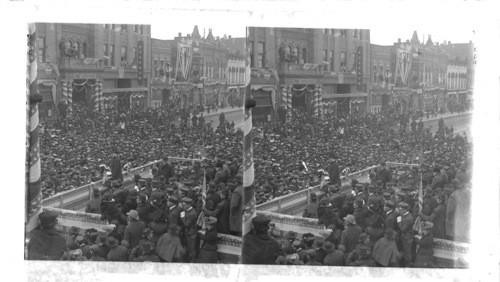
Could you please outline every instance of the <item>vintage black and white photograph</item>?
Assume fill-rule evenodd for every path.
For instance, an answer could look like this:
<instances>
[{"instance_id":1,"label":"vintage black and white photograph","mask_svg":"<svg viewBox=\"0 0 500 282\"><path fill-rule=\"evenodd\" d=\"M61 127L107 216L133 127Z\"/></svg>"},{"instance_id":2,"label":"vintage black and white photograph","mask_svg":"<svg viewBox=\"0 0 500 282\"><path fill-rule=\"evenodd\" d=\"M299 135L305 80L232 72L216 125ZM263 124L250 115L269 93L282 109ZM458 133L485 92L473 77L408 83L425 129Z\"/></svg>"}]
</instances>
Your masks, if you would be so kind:
<instances>
[{"instance_id":1,"label":"vintage black and white photograph","mask_svg":"<svg viewBox=\"0 0 500 282\"><path fill-rule=\"evenodd\" d=\"M162 26L131 24L35 23L30 25L29 76L29 126L28 217L26 240L26 260L45 260L137 262L236 263L241 252L242 154L242 103L245 93L245 37L238 38L219 30L192 25L190 32L166 39L153 38L153 30Z\"/></svg>"},{"instance_id":2,"label":"vintage black and white photograph","mask_svg":"<svg viewBox=\"0 0 500 282\"><path fill-rule=\"evenodd\" d=\"M371 41L371 29L329 29L249 27L247 36L251 65L250 95L255 105L252 109L253 135L250 146L253 150L254 173L248 187L255 197L244 211L250 214L252 227L243 238L243 263L250 264L444 268L467 268L469 263L465 258L469 250L472 163L472 141L470 129L474 98L473 41L453 42L409 30L406 38L393 38L392 44L380 45Z\"/></svg>"},{"instance_id":3,"label":"vintage black and white photograph","mask_svg":"<svg viewBox=\"0 0 500 282\"><path fill-rule=\"evenodd\" d=\"M194 0L152 1L147 0L77 1L0 1L0 11L5 12L3 85L4 159L5 191L4 195L6 264L18 280L45 281L141 281L190 280L245 281L363 280L374 278L398 282L411 280L488 281L498 276L499 236L499 97L500 18L488 2L417 1L229 0L212 1Z\"/></svg>"}]
</instances>

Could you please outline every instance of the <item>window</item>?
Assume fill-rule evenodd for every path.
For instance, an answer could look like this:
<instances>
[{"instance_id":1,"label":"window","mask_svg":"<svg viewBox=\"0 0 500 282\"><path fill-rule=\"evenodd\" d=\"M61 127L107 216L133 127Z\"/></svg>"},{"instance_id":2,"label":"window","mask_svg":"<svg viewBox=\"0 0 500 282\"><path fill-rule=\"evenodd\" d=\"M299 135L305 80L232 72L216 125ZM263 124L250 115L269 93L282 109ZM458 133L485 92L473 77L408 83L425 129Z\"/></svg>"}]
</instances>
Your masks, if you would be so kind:
<instances>
[{"instance_id":1,"label":"window","mask_svg":"<svg viewBox=\"0 0 500 282\"><path fill-rule=\"evenodd\" d=\"M106 29L107 29L107 25L105 24L103 24L103 28Z\"/></svg>"},{"instance_id":2,"label":"window","mask_svg":"<svg viewBox=\"0 0 500 282\"><path fill-rule=\"evenodd\" d=\"M330 59L329 57L330 61L330 71L334 71L334 51L332 50L330 50Z\"/></svg>"},{"instance_id":3,"label":"window","mask_svg":"<svg viewBox=\"0 0 500 282\"><path fill-rule=\"evenodd\" d=\"M258 45L258 52L259 66L257 67L262 67L262 68L266 66L265 60L266 62L265 53L265 43L261 42L259 42Z\"/></svg>"},{"instance_id":4,"label":"window","mask_svg":"<svg viewBox=\"0 0 500 282\"><path fill-rule=\"evenodd\" d=\"M136 64L136 51L137 53L136 48L135 46L133 49L133 58L132 63L134 67Z\"/></svg>"},{"instance_id":5,"label":"window","mask_svg":"<svg viewBox=\"0 0 500 282\"><path fill-rule=\"evenodd\" d=\"M325 62L329 61L327 59L327 55L328 51L327 50L323 50L323 61Z\"/></svg>"},{"instance_id":6,"label":"window","mask_svg":"<svg viewBox=\"0 0 500 282\"><path fill-rule=\"evenodd\" d=\"M134 32L138 33L139 31L139 25L134 25Z\"/></svg>"},{"instance_id":7,"label":"window","mask_svg":"<svg viewBox=\"0 0 500 282\"><path fill-rule=\"evenodd\" d=\"M341 52L340 55L340 68L341 72L345 72L346 70L346 52Z\"/></svg>"},{"instance_id":8,"label":"window","mask_svg":"<svg viewBox=\"0 0 500 282\"><path fill-rule=\"evenodd\" d=\"M103 56L108 56L108 46L107 44L103 44ZM105 60L105 65L108 66L108 64L109 60Z\"/></svg>"},{"instance_id":9,"label":"window","mask_svg":"<svg viewBox=\"0 0 500 282\"><path fill-rule=\"evenodd\" d=\"M324 34L328 34L328 29L324 29Z\"/></svg>"},{"instance_id":10,"label":"window","mask_svg":"<svg viewBox=\"0 0 500 282\"><path fill-rule=\"evenodd\" d=\"M75 58L79 58L80 56L80 46L79 42L77 42L75 41L72 46L73 52L73 57Z\"/></svg>"},{"instance_id":11,"label":"window","mask_svg":"<svg viewBox=\"0 0 500 282\"><path fill-rule=\"evenodd\" d=\"M302 50L302 59L304 64L307 63L307 50L308 49L304 48Z\"/></svg>"},{"instance_id":12,"label":"window","mask_svg":"<svg viewBox=\"0 0 500 282\"><path fill-rule=\"evenodd\" d=\"M143 25L140 25L140 34L144 34L144 29Z\"/></svg>"},{"instance_id":13,"label":"window","mask_svg":"<svg viewBox=\"0 0 500 282\"><path fill-rule=\"evenodd\" d=\"M330 29L330 35L334 35L334 29Z\"/></svg>"},{"instance_id":14,"label":"window","mask_svg":"<svg viewBox=\"0 0 500 282\"><path fill-rule=\"evenodd\" d=\"M39 37L37 38L38 58L38 62L44 62L46 61L45 46L45 38L43 37Z\"/></svg>"},{"instance_id":15,"label":"window","mask_svg":"<svg viewBox=\"0 0 500 282\"><path fill-rule=\"evenodd\" d=\"M110 45L110 54L109 52L110 56L111 60L110 59L111 63L111 66L115 66L114 50L114 45Z\"/></svg>"},{"instance_id":16,"label":"window","mask_svg":"<svg viewBox=\"0 0 500 282\"><path fill-rule=\"evenodd\" d=\"M127 47L123 46L121 48L121 65L122 67L126 67L127 65Z\"/></svg>"},{"instance_id":17,"label":"window","mask_svg":"<svg viewBox=\"0 0 500 282\"><path fill-rule=\"evenodd\" d=\"M121 25L121 29L120 32L127 32L127 25Z\"/></svg>"},{"instance_id":18,"label":"window","mask_svg":"<svg viewBox=\"0 0 500 282\"><path fill-rule=\"evenodd\" d=\"M346 38L347 32L347 30L343 29L341 31L341 36L342 38Z\"/></svg>"},{"instance_id":19,"label":"window","mask_svg":"<svg viewBox=\"0 0 500 282\"><path fill-rule=\"evenodd\" d=\"M254 43L253 41L249 41L249 45L250 59L250 63L251 67L255 67L254 54Z\"/></svg>"}]
</instances>

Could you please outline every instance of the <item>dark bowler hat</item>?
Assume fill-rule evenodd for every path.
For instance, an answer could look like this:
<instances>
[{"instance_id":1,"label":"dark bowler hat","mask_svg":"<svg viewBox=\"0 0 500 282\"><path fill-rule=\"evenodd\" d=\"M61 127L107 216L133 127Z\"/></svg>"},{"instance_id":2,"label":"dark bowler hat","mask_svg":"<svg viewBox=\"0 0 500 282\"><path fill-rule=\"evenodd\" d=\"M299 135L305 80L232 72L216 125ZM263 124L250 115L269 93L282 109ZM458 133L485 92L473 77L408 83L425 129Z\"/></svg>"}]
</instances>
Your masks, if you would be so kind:
<instances>
[{"instance_id":1,"label":"dark bowler hat","mask_svg":"<svg viewBox=\"0 0 500 282\"><path fill-rule=\"evenodd\" d=\"M252 219L252 223L255 230L261 230L265 229L269 227L270 219L263 215L258 215Z\"/></svg>"},{"instance_id":2,"label":"dark bowler hat","mask_svg":"<svg viewBox=\"0 0 500 282\"><path fill-rule=\"evenodd\" d=\"M185 203L192 205L193 204L193 200L190 198L186 198L182 201Z\"/></svg>"},{"instance_id":3,"label":"dark bowler hat","mask_svg":"<svg viewBox=\"0 0 500 282\"><path fill-rule=\"evenodd\" d=\"M100 195L100 190L96 187L97 188L93 188L93 193L92 191L93 195Z\"/></svg>"},{"instance_id":4,"label":"dark bowler hat","mask_svg":"<svg viewBox=\"0 0 500 282\"><path fill-rule=\"evenodd\" d=\"M54 223L56 223L55 222L57 218L57 214L53 212L45 210L38 215L39 219L42 226L48 226Z\"/></svg>"},{"instance_id":5,"label":"dark bowler hat","mask_svg":"<svg viewBox=\"0 0 500 282\"><path fill-rule=\"evenodd\" d=\"M394 208L395 206L394 202L389 200L390 201L386 201L385 203L385 207L386 206L390 208Z\"/></svg>"}]
</instances>

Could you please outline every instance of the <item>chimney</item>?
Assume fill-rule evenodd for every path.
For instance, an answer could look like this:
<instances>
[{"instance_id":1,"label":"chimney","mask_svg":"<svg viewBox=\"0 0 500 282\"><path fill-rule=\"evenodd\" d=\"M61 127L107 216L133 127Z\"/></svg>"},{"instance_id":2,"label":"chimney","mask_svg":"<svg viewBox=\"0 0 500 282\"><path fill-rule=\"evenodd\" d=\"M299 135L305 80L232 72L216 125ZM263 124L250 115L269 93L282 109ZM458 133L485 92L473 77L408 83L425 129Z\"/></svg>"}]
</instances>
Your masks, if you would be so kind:
<instances>
[{"instance_id":1,"label":"chimney","mask_svg":"<svg viewBox=\"0 0 500 282\"><path fill-rule=\"evenodd\" d=\"M178 35L178 37L182 37L182 33L179 32Z\"/></svg>"},{"instance_id":2,"label":"chimney","mask_svg":"<svg viewBox=\"0 0 500 282\"><path fill-rule=\"evenodd\" d=\"M398 43L401 43L401 38L398 38Z\"/></svg>"}]
</instances>

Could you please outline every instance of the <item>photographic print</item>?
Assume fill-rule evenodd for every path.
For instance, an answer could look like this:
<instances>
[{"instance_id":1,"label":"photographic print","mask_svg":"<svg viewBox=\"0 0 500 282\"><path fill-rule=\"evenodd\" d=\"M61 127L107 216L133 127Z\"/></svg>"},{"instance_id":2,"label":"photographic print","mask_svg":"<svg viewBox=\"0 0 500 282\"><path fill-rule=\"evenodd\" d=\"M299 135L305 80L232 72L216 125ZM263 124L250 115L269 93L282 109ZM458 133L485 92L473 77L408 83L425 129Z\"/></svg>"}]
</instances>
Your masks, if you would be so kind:
<instances>
[{"instance_id":1,"label":"photographic print","mask_svg":"<svg viewBox=\"0 0 500 282\"><path fill-rule=\"evenodd\" d=\"M393 38L393 43L386 45L373 44L369 29L333 29L248 27L247 38L251 69L250 92L252 103L253 138L245 138L245 149L252 148L254 170L245 194L253 204L245 207L248 227L243 238L243 264L445 268L467 268L469 263L465 258L469 250L472 155L472 142L470 128L473 105L473 43L469 40L464 42L434 41L431 35L424 36L410 29L406 38Z\"/></svg>"},{"instance_id":2,"label":"photographic print","mask_svg":"<svg viewBox=\"0 0 500 282\"><path fill-rule=\"evenodd\" d=\"M29 113L28 126L28 171L26 259L33 260L100 261L131 262L237 263L241 250L242 150L242 106L245 89L244 37L235 38L221 30L216 33L211 28L200 30L197 25L192 25L192 32L167 39L152 38L152 30L161 26L133 24L35 23L29 25L28 84Z\"/></svg>"}]
</instances>

